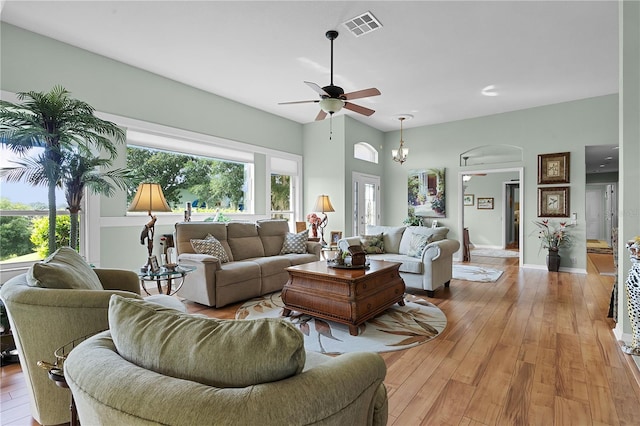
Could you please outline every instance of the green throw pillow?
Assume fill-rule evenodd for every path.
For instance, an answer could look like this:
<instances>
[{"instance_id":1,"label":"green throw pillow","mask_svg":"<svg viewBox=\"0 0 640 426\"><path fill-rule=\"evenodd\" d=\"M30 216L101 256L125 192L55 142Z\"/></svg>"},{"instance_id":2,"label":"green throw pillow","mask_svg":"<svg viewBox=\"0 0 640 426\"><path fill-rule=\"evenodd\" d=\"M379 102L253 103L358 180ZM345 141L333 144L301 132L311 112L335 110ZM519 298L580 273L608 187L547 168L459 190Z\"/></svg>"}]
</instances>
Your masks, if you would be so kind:
<instances>
[{"instance_id":1,"label":"green throw pillow","mask_svg":"<svg viewBox=\"0 0 640 426\"><path fill-rule=\"evenodd\" d=\"M378 254L385 253L384 248L383 235L382 233L377 235L363 235L360 237L362 249L369 254Z\"/></svg>"},{"instance_id":2,"label":"green throw pillow","mask_svg":"<svg viewBox=\"0 0 640 426\"><path fill-rule=\"evenodd\" d=\"M411 237L409 248L406 255L413 257L420 258L424 249L432 240L432 236L423 235L414 233Z\"/></svg>"},{"instance_id":3,"label":"green throw pillow","mask_svg":"<svg viewBox=\"0 0 640 426\"><path fill-rule=\"evenodd\" d=\"M288 232L285 235L283 245L280 254L303 254L307 253L307 249L306 244L308 240L308 229L296 234Z\"/></svg>"},{"instance_id":4,"label":"green throw pillow","mask_svg":"<svg viewBox=\"0 0 640 426\"><path fill-rule=\"evenodd\" d=\"M280 319L236 320L220 320L189 315L142 300L129 299L114 295L110 298L109 313L109 324L113 340L119 354L126 360L143 368L168 376L179 378L217 387L243 387L285 379L301 372L306 360L302 333L291 324Z\"/></svg>"},{"instance_id":5,"label":"green throw pillow","mask_svg":"<svg viewBox=\"0 0 640 426\"><path fill-rule=\"evenodd\" d=\"M32 265L27 274L27 283L29 286L55 289L74 289L103 290L103 287L96 273L78 253L69 247L62 247L45 259Z\"/></svg>"}]
</instances>

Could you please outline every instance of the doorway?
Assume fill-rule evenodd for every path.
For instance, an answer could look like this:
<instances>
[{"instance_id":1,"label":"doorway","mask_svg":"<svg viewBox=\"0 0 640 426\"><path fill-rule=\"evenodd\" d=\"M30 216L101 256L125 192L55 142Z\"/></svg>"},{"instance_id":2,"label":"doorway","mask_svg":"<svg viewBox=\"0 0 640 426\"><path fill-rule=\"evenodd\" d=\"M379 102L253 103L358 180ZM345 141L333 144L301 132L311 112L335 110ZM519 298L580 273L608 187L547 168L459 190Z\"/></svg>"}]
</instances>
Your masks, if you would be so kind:
<instances>
[{"instance_id":1,"label":"doorway","mask_svg":"<svg viewBox=\"0 0 640 426\"><path fill-rule=\"evenodd\" d=\"M492 249L505 249L508 241L518 250L519 266L523 267L523 213L524 209L523 186L523 167L516 168L471 170L460 171L458 181L459 195L458 200L459 216L458 227L460 236L465 235L465 228L468 229L470 241L473 247ZM463 254L461 249L456 255L456 260L462 260Z\"/></svg>"},{"instance_id":2,"label":"doorway","mask_svg":"<svg viewBox=\"0 0 640 426\"><path fill-rule=\"evenodd\" d=\"M378 225L380 222L380 177L376 176L353 172L352 180L353 194L353 235L364 235L366 230L366 225Z\"/></svg>"}]
</instances>

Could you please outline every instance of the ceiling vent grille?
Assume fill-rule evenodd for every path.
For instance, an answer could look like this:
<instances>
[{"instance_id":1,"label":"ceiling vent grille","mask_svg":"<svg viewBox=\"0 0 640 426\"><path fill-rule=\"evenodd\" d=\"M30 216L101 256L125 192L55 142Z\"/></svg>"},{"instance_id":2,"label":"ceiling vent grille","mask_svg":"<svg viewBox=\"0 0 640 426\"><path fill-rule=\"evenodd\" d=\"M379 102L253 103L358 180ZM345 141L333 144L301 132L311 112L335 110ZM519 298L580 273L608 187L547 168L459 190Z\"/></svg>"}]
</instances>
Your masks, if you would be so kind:
<instances>
[{"instance_id":1,"label":"ceiling vent grille","mask_svg":"<svg viewBox=\"0 0 640 426\"><path fill-rule=\"evenodd\" d=\"M367 11L367 12L351 19L343 24L349 31L357 37L361 36L376 30L382 27L381 23L375 18L371 12Z\"/></svg>"}]
</instances>

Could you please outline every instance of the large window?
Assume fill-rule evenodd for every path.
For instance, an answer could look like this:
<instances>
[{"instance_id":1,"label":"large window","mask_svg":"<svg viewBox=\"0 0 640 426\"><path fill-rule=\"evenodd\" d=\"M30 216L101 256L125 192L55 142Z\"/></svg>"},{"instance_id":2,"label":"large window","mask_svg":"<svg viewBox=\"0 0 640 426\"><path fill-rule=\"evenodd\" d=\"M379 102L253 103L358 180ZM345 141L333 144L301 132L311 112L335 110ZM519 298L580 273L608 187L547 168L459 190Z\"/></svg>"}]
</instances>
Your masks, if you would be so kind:
<instances>
[{"instance_id":1,"label":"large window","mask_svg":"<svg viewBox=\"0 0 640 426\"><path fill-rule=\"evenodd\" d=\"M271 218L286 219L290 224L290 229L295 229L296 212L300 210L297 187L299 179L299 165L297 161L275 157L270 158L271 179L270 182L270 193L271 197L270 202Z\"/></svg>"},{"instance_id":2,"label":"large window","mask_svg":"<svg viewBox=\"0 0 640 426\"><path fill-rule=\"evenodd\" d=\"M47 255L48 204L47 189L46 185L32 185L23 180L16 182L9 182L3 178L0 185L0 263L3 267L17 267L41 259ZM57 219L57 233L58 246L68 245L69 229L69 220L64 193L62 189L58 189L56 193ZM32 148L26 156L19 157L4 145L0 145L0 167L5 169L21 166L15 162L28 157L34 158L42 153L43 148ZM23 166L28 164L23 162Z\"/></svg>"},{"instance_id":3,"label":"large window","mask_svg":"<svg viewBox=\"0 0 640 426\"><path fill-rule=\"evenodd\" d=\"M127 146L127 168L134 174L128 190L128 200L131 201L140 182L159 183L170 206L176 211L182 211L187 202L191 203L193 211L203 213L226 213L233 214L253 211L250 183L253 175L253 164L221 160L212 158L132 145Z\"/></svg>"}]
</instances>

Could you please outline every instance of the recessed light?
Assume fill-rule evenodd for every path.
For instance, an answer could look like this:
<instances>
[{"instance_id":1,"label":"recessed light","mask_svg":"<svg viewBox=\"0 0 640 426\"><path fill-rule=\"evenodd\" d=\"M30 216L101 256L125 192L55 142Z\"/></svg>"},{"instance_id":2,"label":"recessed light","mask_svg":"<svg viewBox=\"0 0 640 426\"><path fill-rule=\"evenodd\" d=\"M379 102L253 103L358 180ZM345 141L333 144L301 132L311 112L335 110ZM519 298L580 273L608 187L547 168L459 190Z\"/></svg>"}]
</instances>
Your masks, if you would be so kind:
<instances>
[{"instance_id":1,"label":"recessed light","mask_svg":"<svg viewBox=\"0 0 640 426\"><path fill-rule=\"evenodd\" d=\"M495 92L496 88L495 85L488 85L481 90L481 94L485 96L487 96L494 97L499 95L497 94L499 93Z\"/></svg>"},{"instance_id":2,"label":"recessed light","mask_svg":"<svg viewBox=\"0 0 640 426\"><path fill-rule=\"evenodd\" d=\"M611 160L614 158L610 156L608 157L606 157L605 160Z\"/></svg>"},{"instance_id":3,"label":"recessed light","mask_svg":"<svg viewBox=\"0 0 640 426\"><path fill-rule=\"evenodd\" d=\"M606 166L604 164L599 164L601 165L598 167L602 168Z\"/></svg>"}]
</instances>

